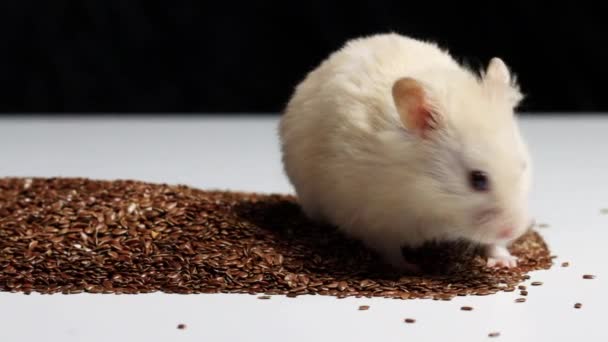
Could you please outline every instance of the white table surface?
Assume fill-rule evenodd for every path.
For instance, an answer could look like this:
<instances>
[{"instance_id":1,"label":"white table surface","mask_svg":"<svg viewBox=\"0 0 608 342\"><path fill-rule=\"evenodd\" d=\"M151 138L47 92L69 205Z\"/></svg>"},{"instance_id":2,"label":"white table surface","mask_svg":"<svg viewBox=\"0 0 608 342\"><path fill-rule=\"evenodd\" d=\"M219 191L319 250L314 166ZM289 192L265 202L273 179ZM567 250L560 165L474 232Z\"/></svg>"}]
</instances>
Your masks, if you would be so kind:
<instances>
[{"instance_id":1,"label":"white table surface","mask_svg":"<svg viewBox=\"0 0 608 342\"><path fill-rule=\"evenodd\" d=\"M532 272L532 279L545 282L541 287L529 287L528 302L516 305L517 292L480 297L459 297L451 301L337 298L318 296L287 297L277 296L263 302L252 295L222 294L188 295L149 294L143 295L31 295L0 293L0 342L34 341L131 341L488 341L607 341L608 337L605 315L608 308L608 248L608 215L600 215L600 208L608 208L608 116L550 117L524 117L521 125L535 161L535 177L531 205L537 221L549 223L550 227L541 231L557 260L553 270ZM153 182L180 183L202 188L286 193L292 191L281 169L276 128L278 116L229 118L161 117L49 118L0 118L0 176L85 177L100 179L134 179ZM588 273L598 275L595 280L583 280L582 275ZM474 306L474 311L465 312L458 309L463 305ZM405 317L416 318L416 324L403 324ZM369 311L357 311L358 305L371 305ZM492 339L486 335L498 330L502 336ZM571 262L570 268L558 267L563 260ZM188 325L184 331L175 328L180 322ZM580 310L573 309L575 301L584 304Z\"/></svg>"}]
</instances>

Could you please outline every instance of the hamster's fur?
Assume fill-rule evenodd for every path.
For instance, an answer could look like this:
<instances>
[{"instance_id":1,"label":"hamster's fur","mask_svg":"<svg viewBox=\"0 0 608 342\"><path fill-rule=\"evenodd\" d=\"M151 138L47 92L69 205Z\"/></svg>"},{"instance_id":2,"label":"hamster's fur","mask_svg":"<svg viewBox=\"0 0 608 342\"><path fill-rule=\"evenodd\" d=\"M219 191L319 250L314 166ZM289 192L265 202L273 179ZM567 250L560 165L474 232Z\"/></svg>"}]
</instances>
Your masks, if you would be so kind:
<instances>
[{"instance_id":1,"label":"hamster's fur","mask_svg":"<svg viewBox=\"0 0 608 342\"><path fill-rule=\"evenodd\" d=\"M295 89L282 115L278 129L285 172L294 188L303 211L313 220L334 225L350 236L359 239L382 255L386 261L400 270L411 270L416 268L401 256L401 246L416 247L427 241L466 239L487 245L488 266L515 266L516 260L505 247L525 232L531 223L527 207L527 198L531 181L532 166L527 147L519 131L515 110L523 97L513 76L500 58L493 58L479 75L455 61L448 51L429 41L423 41L393 33L387 33L352 39L309 73Z\"/></svg>"}]
</instances>

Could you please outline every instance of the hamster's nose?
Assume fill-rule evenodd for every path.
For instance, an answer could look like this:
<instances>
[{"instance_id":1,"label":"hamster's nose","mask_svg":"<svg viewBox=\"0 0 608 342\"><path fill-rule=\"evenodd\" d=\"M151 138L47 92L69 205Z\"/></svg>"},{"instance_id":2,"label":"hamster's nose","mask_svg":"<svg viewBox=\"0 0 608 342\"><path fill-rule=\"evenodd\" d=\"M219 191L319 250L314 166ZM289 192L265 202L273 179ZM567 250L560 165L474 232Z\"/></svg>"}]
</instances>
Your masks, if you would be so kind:
<instances>
[{"instance_id":1,"label":"hamster's nose","mask_svg":"<svg viewBox=\"0 0 608 342\"><path fill-rule=\"evenodd\" d=\"M498 234L498 238L502 239L506 239L511 238L514 232L514 228L510 226L508 226L500 229Z\"/></svg>"}]
</instances>

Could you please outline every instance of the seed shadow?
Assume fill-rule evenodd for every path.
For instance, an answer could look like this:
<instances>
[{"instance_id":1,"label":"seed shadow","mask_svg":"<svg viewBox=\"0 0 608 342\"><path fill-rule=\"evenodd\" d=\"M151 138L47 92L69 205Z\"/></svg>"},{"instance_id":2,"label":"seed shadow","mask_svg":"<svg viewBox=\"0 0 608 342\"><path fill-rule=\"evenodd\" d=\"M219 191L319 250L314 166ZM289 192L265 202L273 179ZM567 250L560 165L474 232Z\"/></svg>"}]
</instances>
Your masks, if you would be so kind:
<instances>
[{"instance_id":1,"label":"seed shadow","mask_svg":"<svg viewBox=\"0 0 608 342\"><path fill-rule=\"evenodd\" d=\"M404 254L422 268L422 272L417 274L402 274L391 268L374 252L365 247L361 242L347 237L332 226L315 223L306 217L297 203L280 196L271 196L257 202L243 201L234 206L237 215L240 220L251 223L261 234L273 234L273 248L290 260L289 264L291 272L299 272L334 278L355 280L366 279L378 281L395 281L405 276L416 277L443 277L462 272L464 268L472 267L479 250L465 243L456 243L447 248L441 243L430 243L416 250L403 250Z\"/></svg>"}]
</instances>

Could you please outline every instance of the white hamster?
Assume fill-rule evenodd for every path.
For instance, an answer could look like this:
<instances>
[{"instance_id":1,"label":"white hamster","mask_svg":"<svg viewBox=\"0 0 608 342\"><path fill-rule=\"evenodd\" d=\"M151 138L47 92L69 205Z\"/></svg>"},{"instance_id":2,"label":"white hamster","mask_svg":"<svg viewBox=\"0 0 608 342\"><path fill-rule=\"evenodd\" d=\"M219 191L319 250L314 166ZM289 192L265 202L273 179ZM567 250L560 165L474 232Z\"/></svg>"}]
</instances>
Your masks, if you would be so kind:
<instances>
[{"instance_id":1,"label":"white hamster","mask_svg":"<svg viewBox=\"0 0 608 342\"><path fill-rule=\"evenodd\" d=\"M532 223L528 210L528 195L532 179L531 155L518 127L516 109L523 97L515 78L500 58L491 58L486 69L478 74L454 60L447 50L434 43L392 33L383 33L350 40L309 73L295 89L281 117L278 129L284 170L295 190L300 205L307 216L316 221L334 225L351 237L358 239L375 251L399 271L415 270L416 266L404 259L401 253L401 246L416 247L425 242L464 239L482 244L486 252L488 266L514 267L518 260L508 252L509 243L521 236Z\"/></svg>"}]
</instances>

